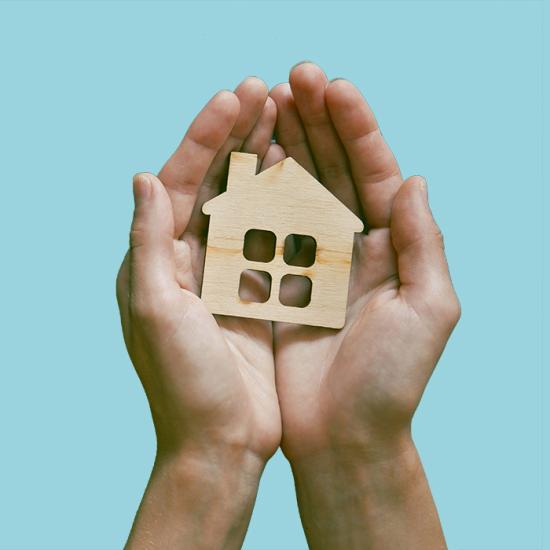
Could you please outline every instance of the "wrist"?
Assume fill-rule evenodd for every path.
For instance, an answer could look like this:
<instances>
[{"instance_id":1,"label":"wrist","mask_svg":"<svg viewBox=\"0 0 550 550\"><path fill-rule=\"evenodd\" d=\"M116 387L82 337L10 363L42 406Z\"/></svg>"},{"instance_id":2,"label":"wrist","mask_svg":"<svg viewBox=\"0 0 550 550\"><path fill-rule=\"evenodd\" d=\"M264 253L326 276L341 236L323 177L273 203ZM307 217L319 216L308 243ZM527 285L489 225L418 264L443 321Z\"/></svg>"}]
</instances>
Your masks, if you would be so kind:
<instances>
[{"instance_id":1,"label":"wrist","mask_svg":"<svg viewBox=\"0 0 550 550\"><path fill-rule=\"evenodd\" d=\"M307 464L322 457L333 460L343 459L347 462L372 463L389 460L400 456L415 448L412 439L410 422L405 422L398 426L389 426L385 424L381 426L369 427L362 421L358 427L356 422L340 422L334 427L329 424L324 429L305 436L301 434L286 435L283 439L281 447L285 456L291 464Z\"/></svg>"},{"instance_id":2,"label":"wrist","mask_svg":"<svg viewBox=\"0 0 550 550\"><path fill-rule=\"evenodd\" d=\"M199 485L206 489L221 490L226 486L232 485L239 489L239 494L255 493L260 478L265 465L264 459L244 446L225 443L207 444L209 445L193 443L189 443L176 451L166 451L159 448L154 462L152 476L159 472L167 472L175 484L187 490L195 484Z\"/></svg>"},{"instance_id":3,"label":"wrist","mask_svg":"<svg viewBox=\"0 0 550 550\"><path fill-rule=\"evenodd\" d=\"M294 458L289 460L295 477L308 483L316 479L316 473L323 472L323 482L327 490L326 482L330 479L330 484L334 484L338 492L348 487L352 490L363 490L368 489L380 481L387 481L395 484L396 489L405 489L410 480L414 480L421 468L420 459L410 434L407 430L383 441L349 442L329 446Z\"/></svg>"},{"instance_id":4,"label":"wrist","mask_svg":"<svg viewBox=\"0 0 550 550\"><path fill-rule=\"evenodd\" d=\"M378 447L353 445L322 450L291 462L302 520L310 548L334 549L339 548L401 548L444 549L445 544L439 521L418 453L410 435L401 433L401 437Z\"/></svg>"},{"instance_id":5,"label":"wrist","mask_svg":"<svg viewBox=\"0 0 550 550\"><path fill-rule=\"evenodd\" d=\"M187 548L191 549L214 548L240 548L248 525L256 495L260 477L265 463L257 455L240 447L220 445L213 446L189 445L179 450L167 452L159 449L148 485L130 535L127 548ZM155 541L153 546L147 546L149 540Z\"/></svg>"},{"instance_id":6,"label":"wrist","mask_svg":"<svg viewBox=\"0 0 550 550\"><path fill-rule=\"evenodd\" d=\"M157 457L162 459L169 457L185 459L192 456L200 459L208 457L218 460L223 457L225 461L234 460L245 460L252 464L254 455L259 463L265 464L278 448L280 443L280 419L272 422L279 430L278 434L270 425L268 430L259 429L249 413L245 420L240 416L236 418L227 415L223 418L214 420L207 414L195 413L187 418L153 412L153 418L157 443Z\"/></svg>"}]
</instances>

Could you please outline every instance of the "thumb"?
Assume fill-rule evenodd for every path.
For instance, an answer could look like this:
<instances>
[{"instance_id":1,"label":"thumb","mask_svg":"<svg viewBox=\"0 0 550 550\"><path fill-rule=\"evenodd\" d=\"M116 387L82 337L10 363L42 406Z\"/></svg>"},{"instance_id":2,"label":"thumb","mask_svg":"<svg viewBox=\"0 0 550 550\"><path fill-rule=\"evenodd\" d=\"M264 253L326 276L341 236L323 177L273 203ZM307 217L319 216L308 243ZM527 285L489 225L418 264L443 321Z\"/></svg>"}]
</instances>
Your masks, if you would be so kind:
<instances>
[{"instance_id":1,"label":"thumb","mask_svg":"<svg viewBox=\"0 0 550 550\"><path fill-rule=\"evenodd\" d=\"M401 284L400 293L420 314L427 312L441 321L443 315L453 326L458 320L460 309L452 284L445 255L442 234L434 219L428 203L427 189L425 180L417 175L405 180L394 200L391 216L391 238L397 254L399 279Z\"/></svg>"},{"instance_id":2,"label":"thumb","mask_svg":"<svg viewBox=\"0 0 550 550\"><path fill-rule=\"evenodd\" d=\"M142 173L134 176L133 188L135 207L130 236L130 274L131 294L136 295L154 295L172 285L176 286L173 237L174 231L174 224L172 206L167 192L160 180L151 174Z\"/></svg>"}]
</instances>

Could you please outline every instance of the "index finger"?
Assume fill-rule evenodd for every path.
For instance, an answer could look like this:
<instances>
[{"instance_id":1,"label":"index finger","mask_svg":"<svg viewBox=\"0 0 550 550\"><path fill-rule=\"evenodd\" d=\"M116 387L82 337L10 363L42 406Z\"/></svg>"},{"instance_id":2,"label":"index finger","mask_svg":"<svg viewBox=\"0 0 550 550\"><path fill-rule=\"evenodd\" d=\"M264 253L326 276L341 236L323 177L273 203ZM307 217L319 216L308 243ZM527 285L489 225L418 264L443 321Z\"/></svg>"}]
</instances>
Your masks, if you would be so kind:
<instances>
[{"instance_id":1,"label":"index finger","mask_svg":"<svg viewBox=\"0 0 550 550\"><path fill-rule=\"evenodd\" d=\"M175 229L174 237L178 238L184 231L190 219L200 186L211 164L228 137L238 117L240 108L239 100L234 93L224 90L216 94L206 105L193 121L179 146L161 170L159 174L159 178L165 186L170 196L173 205Z\"/></svg>"}]
</instances>

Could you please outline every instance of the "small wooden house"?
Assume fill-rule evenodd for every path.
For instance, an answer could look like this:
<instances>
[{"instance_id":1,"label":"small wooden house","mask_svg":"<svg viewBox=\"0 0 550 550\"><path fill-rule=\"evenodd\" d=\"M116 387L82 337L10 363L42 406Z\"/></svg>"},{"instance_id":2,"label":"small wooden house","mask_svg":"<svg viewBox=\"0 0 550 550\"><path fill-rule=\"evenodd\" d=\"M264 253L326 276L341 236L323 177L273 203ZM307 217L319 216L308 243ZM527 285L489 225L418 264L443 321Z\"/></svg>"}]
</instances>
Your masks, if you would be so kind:
<instances>
[{"instance_id":1,"label":"small wooden house","mask_svg":"<svg viewBox=\"0 0 550 550\"><path fill-rule=\"evenodd\" d=\"M291 157L287 158L257 175L257 155L233 152L230 159L227 190L203 205L203 212L210 216L207 246L201 297L212 313L336 328L341 328L345 322L354 233L363 231L363 222ZM265 273L271 284L265 300L261 302L242 299L239 294L240 277L247 269ZM302 277L309 281L310 302L302 308L281 303L280 289L289 276ZM273 255L260 261L245 257L244 249L245 237L250 230L262 231L265 238L273 241ZM311 265L293 265L284 248L291 246L294 235L300 238L312 238L315 252Z\"/></svg>"}]
</instances>

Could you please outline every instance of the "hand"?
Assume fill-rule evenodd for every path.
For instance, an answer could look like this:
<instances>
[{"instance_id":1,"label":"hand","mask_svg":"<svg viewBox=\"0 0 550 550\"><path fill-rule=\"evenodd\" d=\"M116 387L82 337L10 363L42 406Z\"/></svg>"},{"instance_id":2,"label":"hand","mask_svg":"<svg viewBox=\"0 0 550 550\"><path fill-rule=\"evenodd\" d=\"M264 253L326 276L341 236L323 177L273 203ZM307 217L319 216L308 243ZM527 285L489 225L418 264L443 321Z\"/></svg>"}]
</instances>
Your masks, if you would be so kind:
<instances>
[{"instance_id":1,"label":"hand","mask_svg":"<svg viewBox=\"0 0 550 550\"><path fill-rule=\"evenodd\" d=\"M280 412L275 388L271 322L225 317L213 318L199 298L206 239L207 219L200 211L203 203L222 191L230 151L239 150L257 154L264 167L269 165L278 149L270 144L277 111L262 81L249 77L234 92L219 92L195 119L178 148L157 177L150 174L137 175L134 180L135 211L130 238L130 249L122 264L117 281L117 293L126 345L149 401L157 437L157 455L152 476L129 540L129 547L151 544L148 548L205 547L239 547L246 530L261 471L265 463L278 447L281 435Z\"/></svg>"},{"instance_id":2,"label":"hand","mask_svg":"<svg viewBox=\"0 0 550 550\"><path fill-rule=\"evenodd\" d=\"M396 160L383 139L372 112L356 88L346 80L328 81L322 70L309 62L292 69L289 83L275 87L271 94L279 109L275 136L286 152L304 166L353 211L364 219L368 232L356 235L346 324L341 331L286 324L275 324L276 379L283 424L282 448L294 469L302 517L311 548L440 548L445 546L436 513L410 433L411 419L437 361L459 317L460 307L450 280L440 232L430 212L424 179L415 176L403 182ZM308 254L308 250L297 250L296 254Z\"/></svg>"}]
</instances>

